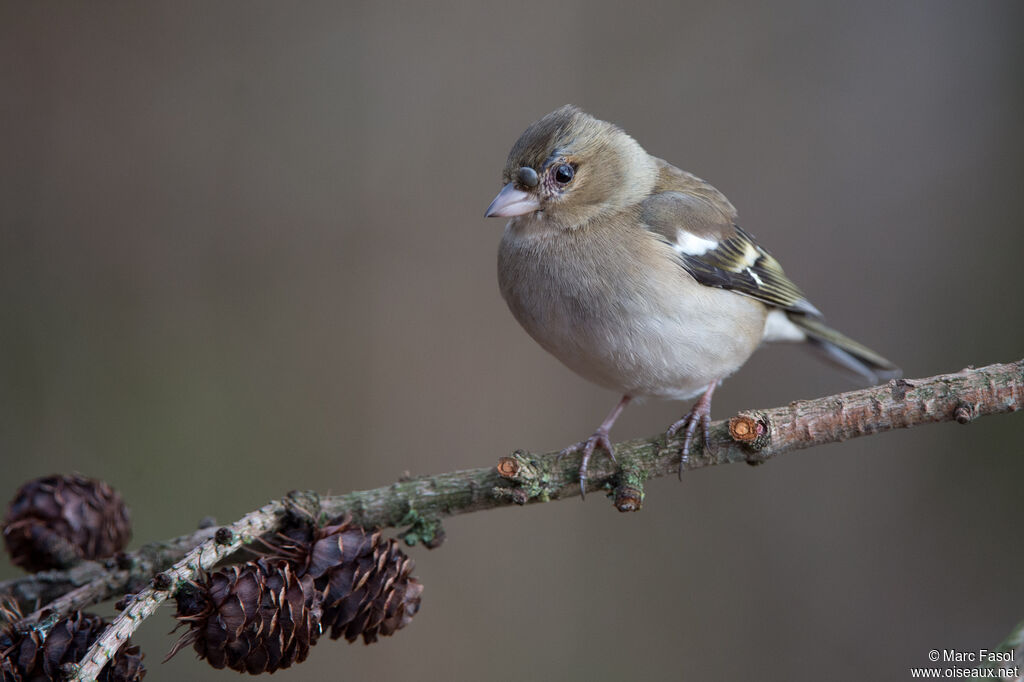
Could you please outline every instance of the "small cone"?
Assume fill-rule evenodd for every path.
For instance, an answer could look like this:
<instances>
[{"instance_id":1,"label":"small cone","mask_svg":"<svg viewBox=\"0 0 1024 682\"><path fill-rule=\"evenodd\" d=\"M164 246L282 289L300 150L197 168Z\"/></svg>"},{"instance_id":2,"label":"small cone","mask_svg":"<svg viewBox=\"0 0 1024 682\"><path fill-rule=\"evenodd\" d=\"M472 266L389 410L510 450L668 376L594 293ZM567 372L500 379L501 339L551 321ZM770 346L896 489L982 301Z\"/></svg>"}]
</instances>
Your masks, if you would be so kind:
<instances>
[{"instance_id":1,"label":"small cone","mask_svg":"<svg viewBox=\"0 0 1024 682\"><path fill-rule=\"evenodd\" d=\"M208 575L190 589L180 590L177 596L179 621L189 625L190 630L181 637L167 658L191 643L201 659L205 659L215 668L227 668L252 674L275 671L303 661L319 635L320 598L309 577L298 578L287 562L280 559L263 558L246 564L228 566Z\"/></svg>"},{"instance_id":2,"label":"small cone","mask_svg":"<svg viewBox=\"0 0 1024 682\"><path fill-rule=\"evenodd\" d=\"M4 540L13 563L31 572L69 567L81 559L98 559L111 556L125 547L131 535L129 513L120 495L104 482L76 475L70 476L55 475L29 481L20 488L8 508L3 530Z\"/></svg>"},{"instance_id":3,"label":"small cone","mask_svg":"<svg viewBox=\"0 0 1024 682\"><path fill-rule=\"evenodd\" d=\"M344 522L319 529L311 544L307 545L299 573L312 578L316 587L324 596L321 624L324 630L330 628L332 640L343 636L351 643L361 636L366 644L375 642L379 636L389 636L409 623L420 607L422 584L410 575L415 563L401 551L396 540L384 538L379 530L368 530Z\"/></svg>"},{"instance_id":4,"label":"small cone","mask_svg":"<svg viewBox=\"0 0 1024 682\"><path fill-rule=\"evenodd\" d=\"M70 616L60 620L50 629L44 640L39 631L19 632L9 625L0 632L0 678L5 682L43 682L64 680L62 666L75 663L84 655L107 626L107 622L95 615L76 612ZM101 682L135 682L144 678L146 672L139 649L128 641L103 669L97 679Z\"/></svg>"}]
</instances>

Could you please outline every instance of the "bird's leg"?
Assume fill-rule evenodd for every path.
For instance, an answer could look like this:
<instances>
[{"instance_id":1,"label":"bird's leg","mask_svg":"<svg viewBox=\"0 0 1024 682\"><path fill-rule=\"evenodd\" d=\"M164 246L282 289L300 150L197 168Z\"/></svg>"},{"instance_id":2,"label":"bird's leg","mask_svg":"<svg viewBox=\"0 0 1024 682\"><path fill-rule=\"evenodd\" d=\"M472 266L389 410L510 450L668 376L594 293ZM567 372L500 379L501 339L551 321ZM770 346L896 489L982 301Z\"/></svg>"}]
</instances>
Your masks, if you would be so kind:
<instances>
[{"instance_id":1,"label":"bird's leg","mask_svg":"<svg viewBox=\"0 0 1024 682\"><path fill-rule=\"evenodd\" d=\"M559 453L559 457L578 451L582 451L582 458L579 470L579 477L581 489L581 498L585 498L586 471L591 456L598 447L603 447L615 463L614 449L609 436L610 429L630 400L632 396L624 395L619 402L611 411L595 432L587 439L567 447Z\"/></svg>"},{"instance_id":2,"label":"bird's leg","mask_svg":"<svg viewBox=\"0 0 1024 682\"><path fill-rule=\"evenodd\" d=\"M685 425L683 445L681 453L679 475L681 480L683 467L689 454L697 426L701 425L704 451L708 452L712 449L709 438L710 412L713 393L719 382L711 383L693 406L688 414L671 425L667 432L667 437L674 438Z\"/></svg>"}]
</instances>

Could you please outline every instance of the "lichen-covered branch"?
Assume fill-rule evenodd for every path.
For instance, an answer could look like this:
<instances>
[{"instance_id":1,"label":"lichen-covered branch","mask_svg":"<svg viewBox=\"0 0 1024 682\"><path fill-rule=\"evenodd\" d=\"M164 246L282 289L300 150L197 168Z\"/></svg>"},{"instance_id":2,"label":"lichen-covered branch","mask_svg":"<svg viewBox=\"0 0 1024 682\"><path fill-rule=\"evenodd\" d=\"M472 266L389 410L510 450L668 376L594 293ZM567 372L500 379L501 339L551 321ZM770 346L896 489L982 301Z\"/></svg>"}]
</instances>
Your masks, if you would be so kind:
<instances>
[{"instance_id":1,"label":"lichen-covered branch","mask_svg":"<svg viewBox=\"0 0 1024 682\"><path fill-rule=\"evenodd\" d=\"M811 400L796 401L784 407L740 413L728 421L713 422L710 430L711 452L699 450L680 462L680 441L657 436L615 445L618 469L605 457L589 468L588 490L608 490L621 512L638 510L643 499L642 484L646 479L693 470L714 465L739 462L758 464L783 453L886 431L931 423L955 421L964 425L981 416L1018 411L1024 407L1024 359L1013 363L966 369L956 373L912 380L896 379L884 385ZM577 458L557 459L556 455L533 456L525 452L500 460L498 470L511 485L497 492L515 503L556 499L579 492L576 473Z\"/></svg>"},{"instance_id":2,"label":"lichen-covered branch","mask_svg":"<svg viewBox=\"0 0 1024 682\"><path fill-rule=\"evenodd\" d=\"M75 680L93 679L120 643L180 585L260 535L278 529L290 510L299 507L307 514L332 517L348 515L359 525L403 528L406 542L437 546L442 540L441 517L518 504L545 502L579 495L578 457L559 457L557 453L535 454L519 451L499 460L496 466L401 480L385 487L318 499L314 493L292 495L255 511L226 529L205 529L167 543L150 545L106 565L90 562L66 571L54 571L0 584L0 594L11 594L21 601L49 602L48 607L62 612L116 596L153 579L151 584L136 595L79 666ZM1024 407L1024 360L915 380L895 380L881 386L791 404L785 407L745 412L710 426L711 449L680 459L681 441L660 435L616 444L617 465L605 457L595 457L590 467L587 491L605 490L621 512L641 509L646 479L732 462L760 463L787 452L895 429L946 421L967 423L981 416L1017 411ZM38 612L26 617L27 622L39 617Z\"/></svg>"}]
</instances>

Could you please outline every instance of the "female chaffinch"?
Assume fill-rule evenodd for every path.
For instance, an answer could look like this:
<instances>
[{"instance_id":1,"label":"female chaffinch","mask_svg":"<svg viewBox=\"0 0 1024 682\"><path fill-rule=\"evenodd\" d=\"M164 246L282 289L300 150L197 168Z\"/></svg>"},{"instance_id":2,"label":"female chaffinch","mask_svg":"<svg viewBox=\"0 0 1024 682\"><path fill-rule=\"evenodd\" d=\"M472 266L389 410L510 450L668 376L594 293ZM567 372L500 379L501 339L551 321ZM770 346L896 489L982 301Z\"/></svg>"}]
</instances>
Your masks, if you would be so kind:
<instances>
[{"instance_id":1,"label":"female chaffinch","mask_svg":"<svg viewBox=\"0 0 1024 682\"><path fill-rule=\"evenodd\" d=\"M504 186L486 211L486 217L509 217L499 249L498 270L501 293L516 319L541 346L582 377L622 393L622 398L592 436L563 450L583 452L579 473L582 494L589 458L599 446L615 459L608 431L629 400L643 396L681 400L701 396L689 413L667 429L670 438L685 428L681 458L688 456L698 425L707 449L712 394L719 383L738 369L763 341L803 341L834 363L875 384L900 375L900 370L880 355L825 325L821 314L785 274L777 260L736 224L736 210L721 192L699 178L647 153L635 140L619 128L567 104L531 124L512 147L503 172Z\"/></svg>"}]
</instances>

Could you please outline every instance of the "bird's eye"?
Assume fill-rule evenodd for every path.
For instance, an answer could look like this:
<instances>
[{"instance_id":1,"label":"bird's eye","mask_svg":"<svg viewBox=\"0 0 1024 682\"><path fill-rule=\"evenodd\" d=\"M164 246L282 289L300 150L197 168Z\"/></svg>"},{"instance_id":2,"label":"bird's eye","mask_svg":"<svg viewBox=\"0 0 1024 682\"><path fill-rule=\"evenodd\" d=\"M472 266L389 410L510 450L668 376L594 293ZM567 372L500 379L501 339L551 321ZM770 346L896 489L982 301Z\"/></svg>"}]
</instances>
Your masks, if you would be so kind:
<instances>
[{"instance_id":1,"label":"bird's eye","mask_svg":"<svg viewBox=\"0 0 1024 682\"><path fill-rule=\"evenodd\" d=\"M556 168L554 176L556 182L563 185L567 184L574 178L574 168L568 164L561 164Z\"/></svg>"}]
</instances>

